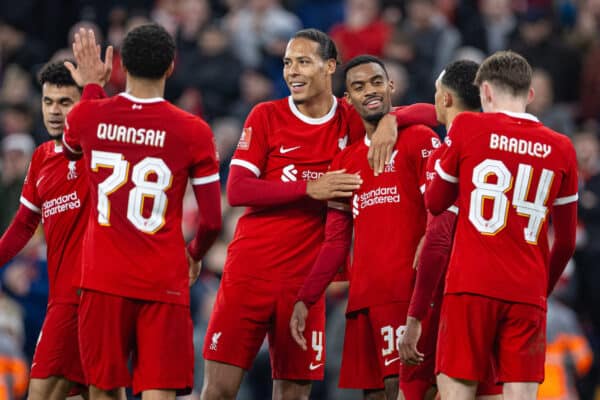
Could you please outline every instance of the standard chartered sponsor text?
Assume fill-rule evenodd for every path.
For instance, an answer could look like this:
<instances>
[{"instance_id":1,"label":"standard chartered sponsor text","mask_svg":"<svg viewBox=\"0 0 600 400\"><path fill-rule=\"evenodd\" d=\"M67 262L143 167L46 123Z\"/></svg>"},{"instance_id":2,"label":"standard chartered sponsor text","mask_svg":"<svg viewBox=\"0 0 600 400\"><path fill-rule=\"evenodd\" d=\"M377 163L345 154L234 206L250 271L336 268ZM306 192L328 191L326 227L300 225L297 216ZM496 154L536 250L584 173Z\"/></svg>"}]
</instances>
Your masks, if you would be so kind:
<instances>
[{"instance_id":1,"label":"standard chartered sponsor text","mask_svg":"<svg viewBox=\"0 0 600 400\"><path fill-rule=\"evenodd\" d=\"M75 190L72 193L57 197L53 199L45 201L42 205L42 215L44 219L56 214L64 212L68 210L77 209L81 207L81 202Z\"/></svg>"},{"instance_id":2,"label":"standard chartered sponsor text","mask_svg":"<svg viewBox=\"0 0 600 400\"><path fill-rule=\"evenodd\" d=\"M380 204L393 203L400 203L400 194L398 193L398 189L395 185L393 186L385 187L381 187L362 193L359 197L359 201L360 209L363 209L367 207Z\"/></svg>"}]
</instances>

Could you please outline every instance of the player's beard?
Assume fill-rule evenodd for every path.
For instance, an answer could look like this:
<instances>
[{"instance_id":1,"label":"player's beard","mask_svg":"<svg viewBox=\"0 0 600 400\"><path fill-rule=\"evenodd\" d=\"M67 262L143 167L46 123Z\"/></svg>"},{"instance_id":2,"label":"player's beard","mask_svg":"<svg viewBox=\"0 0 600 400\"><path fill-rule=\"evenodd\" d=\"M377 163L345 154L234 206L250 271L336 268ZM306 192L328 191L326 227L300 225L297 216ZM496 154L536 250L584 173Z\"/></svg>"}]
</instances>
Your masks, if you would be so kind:
<instances>
[{"instance_id":1,"label":"player's beard","mask_svg":"<svg viewBox=\"0 0 600 400\"><path fill-rule=\"evenodd\" d=\"M368 114L363 117L365 121L366 121L372 124L378 124L379 122L387 113L382 111L374 114Z\"/></svg>"}]
</instances>

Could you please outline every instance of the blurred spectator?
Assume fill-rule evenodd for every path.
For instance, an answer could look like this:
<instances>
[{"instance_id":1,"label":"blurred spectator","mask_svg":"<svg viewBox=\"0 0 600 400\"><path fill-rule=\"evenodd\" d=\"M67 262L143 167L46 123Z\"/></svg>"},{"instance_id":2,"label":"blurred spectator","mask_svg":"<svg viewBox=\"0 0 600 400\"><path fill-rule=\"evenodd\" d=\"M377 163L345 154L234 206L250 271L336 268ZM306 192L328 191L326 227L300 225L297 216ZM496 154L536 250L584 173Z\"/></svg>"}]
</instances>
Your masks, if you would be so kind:
<instances>
[{"instance_id":1,"label":"blurred spectator","mask_svg":"<svg viewBox=\"0 0 600 400\"><path fill-rule=\"evenodd\" d=\"M150 19L158 24L163 26L174 38L178 28L178 0L156 0L153 8L150 14Z\"/></svg>"},{"instance_id":2,"label":"blurred spectator","mask_svg":"<svg viewBox=\"0 0 600 400\"><path fill-rule=\"evenodd\" d=\"M384 47L390 36L391 32L391 28L384 22L380 18L379 0L345 0L345 18L343 23L334 26L330 31L330 35L336 44L340 56L343 62L345 62L361 54L370 54L379 57L383 55Z\"/></svg>"},{"instance_id":3,"label":"blurred spectator","mask_svg":"<svg viewBox=\"0 0 600 400\"><path fill-rule=\"evenodd\" d=\"M45 256L45 248L39 246L39 236L32 244L24 249L21 256L16 258L0 271L2 287L6 294L18 303L24 310L25 333L24 338L24 350L27 358L32 359L39 334L44 320L47 305L48 289L47 263L38 256L38 250L40 256Z\"/></svg>"},{"instance_id":4,"label":"blurred spectator","mask_svg":"<svg viewBox=\"0 0 600 400\"><path fill-rule=\"evenodd\" d=\"M415 56L408 65L411 86L410 87L411 98L415 101L433 102L433 97L435 89L435 80L444 67L452 60L454 53L461 43L460 35L456 29L449 25L436 8L432 0L407 0L407 17L401 28L410 38Z\"/></svg>"},{"instance_id":5,"label":"blurred spectator","mask_svg":"<svg viewBox=\"0 0 600 400\"><path fill-rule=\"evenodd\" d=\"M200 33L210 22L212 17L211 9L208 0L180 0L178 7L179 19L179 25L176 36L176 43L179 53L190 51L195 51Z\"/></svg>"},{"instance_id":6,"label":"blurred spectator","mask_svg":"<svg viewBox=\"0 0 600 400\"><path fill-rule=\"evenodd\" d=\"M33 140L28 134L22 133L14 133L5 137L1 142L0 175L0 232L4 232L10 223L15 213L19 206L19 200L23 182L26 175L29 162L35 146Z\"/></svg>"},{"instance_id":7,"label":"blurred spectator","mask_svg":"<svg viewBox=\"0 0 600 400\"><path fill-rule=\"evenodd\" d=\"M573 135L575 127L571 111L566 105L554 104L554 96L552 79L548 73L541 69L534 69L532 77L532 87L534 90L534 100L527 106L527 111L539 118L543 124L554 130L569 136Z\"/></svg>"},{"instance_id":8,"label":"blurred spectator","mask_svg":"<svg viewBox=\"0 0 600 400\"><path fill-rule=\"evenodd\" d=\"M577 287L579 287L577 308L580 314L586 317L590 322L592 345L596 357L589 377L582 386L584 398L591 398L600 378L600 307L596 306L600 303L600 269L598 263L600 259L600 211L600 142L596 133L594 131L577 134L573 138L579 165L580 186L578 207L580 223L583 225L585 236L575 254Z\"/></svg>"},{"instance_id":9,"label":"blurred spectator","mask_svg":"<svg viewBox=\"0 0 600 400\"><path fill-rule=\"evenodd\" d=\"M578 97L581 71L581 62L579 54L573 49L564 44L561 39L553 34L552 10L541 8L530 8L527 12L522 23L519 28L519 34L511 48L525 57L533 68L541 68L547 71L552 79L554 87L555 101L559 103L576 101Z\"/></svg>"},{"instance_id":10,"label":"blurred spectator","mask_svg":"<svg viewBox=\"0 0 600 400\"><path fill-rule=\"evenodd\" d=\"M595 119L600 121L600 75L598 72L598 67L600 64L600 39L591 48L584 59L581 79L579 104L580 110L580 116L584 119ZM597 35L600 37L600 33Z\"/></svg>"},{"instance_id":11,"label":"blurred spectator","mask_svg":"<svg viewBox=\"0 0 600 400\"><path fill-rule=\"evenodd\" d=\"M20 104L26 104L31 98L33 94L31 74L27 72L16 64L9 64L4 71L4 78L0 90L0 103L5 105Z\"/></svg>"},{"instance_id":12,"label":"blurred spectator","mask_svg":"<svg viewBox=\"0 0 600 400\"><path fill-rule=\"evenodd\" d=\"M389 60L384 61L389 77L389 79L394 82L394 90L392 94L392 105L396 106L408 104L409 103L406 97L406 95L409 83L408 80L408 74L406 68L400 63L395 61Z\"/></svg>"},{"instance_id":13,"label":"blurred spectator","mask_svg":"<svg viewBox=\"0 0 600 400\"><path fill-rule=\"evenodd\" d=\"M465 25L462 35L464 45L476 47L486 54L491 54L497 51L509 48L509 43L517 33L517 19L511 7L511 0L481 0L479 3L480 14L474 14L470 21Z\"/></svg>"},{"instance_id":14,"label":"blurred spectator","mask_svg":"<svg viewBox=\"0 0 600 400\"><path fill-rule=\"evenodd\" d=\"M47 50L43 43L27 35L27 33L20 29L3 21L0 16L0 67L9 64L13 63L18 65L25 70L31 73L35 65L41 63L45 60Z\"/></svg>"},{"instance_id":15,"label":"blurred spectator","mask_svg":"<svg viewBox=\"0 0 600 400\"><path fill-rule=\"evenodd\" d=\"M283 67L282 59L285 52L285 48L290 37L301 28L301 22L296 16L283 8L278 0L249 0L244 7L236 11L229 12L225 17L225 28L231 35L234 52L242 62L244 67L264 70L275 84L275 97L283 97L289 94L287 86L283 80L281 71Z\"/></svg>"},{"instance_id":16,"label":"blurred spectator","mask_svg":"<svg viewBox=\"0 0 600 400\"><path fill-rule=\"evenodd\" d=\"M228 13L225 18L226 27L232 35L233 47L235 52L246 67L258 68L264 65L268 58L275 58L281 62L287 42L294 33L301 28L300 20L293 14L283 8L278 0L248 0L245 6L237 11Z\"/></svg>"},{"instance_id":17,"label":"blurred spectator","mask_svg":"<svg viewBox=\"0 0 600 400\"><path fill-rule=\"evenodd\" d=\"M257 70L250 69L246 69L241 76L240 85L240 97L231 110L232 115L241 121L244 121L253 107L257 104L261 102L270 100L274 98L274 91L273 84L269 77ZM238 131L238 138L240 134Z\"/></svg>"},{"instance_id":18,"label":"blurred spectator","mask_svg":"<svg viewBox=\"0 0 600 400\"><path fill-rule=\"evenodd\" d=\"M575 384L577 379L587 374L592 364L593 354L573 311L551 296L548 300L547 319L547 339L545 369L545 381L539 386L538 399L543 400L575 400L579 399Z\"/></svg>"},{"instance_id":19,"label":"blurred spectator","mask_svg":"<svg viewBox=\"0 0 600 400\"><path fill-rule=\"evenodd\" d=\"M176 74L177 84L183 87L195 88L199 91L204 118L210 121L215 118L224 116L229 114L230 107L236 102L239 96L239 80L243 70L238 60L231 51L227 35L215 25L211 25L203 30L198 37L196 51L188 51L181 54L178 62Z\"/></svg>"},{"instance_id":20,"label":"blurred spectator","mask_svg":"<svg viewBox=\"0 0 600 400\"><path fill-rule=\"evenodd\" d=\"M327 33L332 26L343 21L344 17L344 0L331 0L327 1L317 0L297 0L292 2L294 11L302 22L302 26L315 28Z\"/></svg>"},{"instance_id":21,"label":"blurred spectator","mask_svg":"<svg viewBox=\"0 0 600 400\"><path fill-rule=\"evenodd\" d=\"M23 398L27 391L28 379L28 363L23 354L21 349L23 344L24 335L23 318L22 311L17 303L4 296L0 297L0 399L18 399Z\"/></svg>"}]
</instances>

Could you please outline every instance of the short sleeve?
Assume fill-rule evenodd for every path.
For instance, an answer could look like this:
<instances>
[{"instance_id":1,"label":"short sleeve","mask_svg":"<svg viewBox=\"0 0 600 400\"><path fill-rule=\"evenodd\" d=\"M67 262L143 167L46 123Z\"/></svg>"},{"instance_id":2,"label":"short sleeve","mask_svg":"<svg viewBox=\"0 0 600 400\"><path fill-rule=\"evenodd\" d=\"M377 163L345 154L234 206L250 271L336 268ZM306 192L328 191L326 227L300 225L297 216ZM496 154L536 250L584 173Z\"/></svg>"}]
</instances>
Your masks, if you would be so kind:
<instances>
[{"instance_id":1,"label":"short sleeve","mask_svg":"<svg viewBox=\"0 0 600 400\"><path fill-rule=\"evenodd\" d=\"M427 168L428 162L435 150L441 147L441 142L437 134L432 130L422 125L411 128L415 131L410 133L410 137L412 140L412 147L410 150L414 161L416 173L418 177L418 182L421 193L425 192L427 180Z\"/></svg>"},{"instance_id":2,"label":"short sleeve","mask_svg":"<svg viewBox=\"0 0 600 400\"><path fill-rule=\"evenodd\" d=\"M446 149L435 164L435 172L445 181L451 183L458 183L461 145L462 132L468 125L468 124L463 115L459 115L455 119L449 132L445 139Z\"/></svg>"},{"instance_id":3,"label":"short sleeve","mask_svg":"<svg viewBox=\"0 0 600 400\"><path fill-rule=\"evenodd\" d=\"M208 125L202 121L198 121L196 126L193 129L199 130L199 134L194 136L198 138L190 147L192 151L191 157L194 162L190 170L190 176L192 185L201 185L219 181L219 165L213 133Z\"/></svg>"},{"instance_id":4,"label":"short sleeve","mask_svg":"<svg viewBox=\"0 0 600 400\"><path fill-rule=\"evenodd\" d=\"M71 154L82 154L81 141L79 134L82 130L81 123L85 109L84 106L85 101L82 101L74 106L68 114L65 120L65 123L62 140L64 145Z\"/></svg>"},{"instance_id":5,"label":"short sleeve","mask_svg":"<svg viewBox=\"0 0 600 400\"><path fill-rule=\"evenodd\" d=\"M20 199L20 203L32 211L37 213L41 213L41 199L37 190L39 163L39 157L42 148L38 148L33 154L23 186Z\"/></svg>"},{"instance_id":6,"label":"short sleeve","mask_svg":"<svg viewBox=\"0 0 600 400\"><path fill-rule=\"evenodd\" d=\"M553 205L556 206L572 203L578 200L578 171L576 155L574 148L570 141L564 146L564 151L566 155L566 168L557 196L554 201Z\"/></svg>"},{"instance_id":7,"label":"short sleeve","mask_svg":"<svg viewBox=\"0 0 600 400\"><path fill-rule=\"evenodd\" d=\"M253 108L246 120L235 152L230 165L237 165L245 168L251 171L258 177L262 174L267 158L269 148L268 143L268 106L264 103Z\"/></svg>"}]
</instances>

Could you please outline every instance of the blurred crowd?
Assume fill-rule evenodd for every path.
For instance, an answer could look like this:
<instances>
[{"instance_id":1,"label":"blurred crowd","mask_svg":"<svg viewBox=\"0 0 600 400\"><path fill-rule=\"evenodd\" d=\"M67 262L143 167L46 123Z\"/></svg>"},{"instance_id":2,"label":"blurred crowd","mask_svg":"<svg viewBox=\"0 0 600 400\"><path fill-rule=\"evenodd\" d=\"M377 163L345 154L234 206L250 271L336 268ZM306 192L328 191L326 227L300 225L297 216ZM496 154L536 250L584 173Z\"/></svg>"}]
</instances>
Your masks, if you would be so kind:
<instances>
[{"instance_id":1,"label":"blurred crowd","mask_svg":"<svg viewBox=\"0 0 600 400\"><path fill-rule=\"evenodd\" d=\"M19 0L0 0L0 233L6 229L18 207L22 183L34 147L49 139L41 121L40 89L36 82L37 72L46 61L72 58L70 47L74 32L82 26L94 29L98 42L116 47L112 77L106 89L110 95L124 90L125 78L118 49L128 29L150 21L161 23L176 39L178 49L175 72L166 85L166 98L175 104L208 120L213 130L220 156L222 184L226 181L229 163L248 112L259 102L289 95L282 76L282 58L288 38L302 27L315 27L331 34L339 49L343 62L364 52L383 58L396 87L394 105L433 101L434 83L445 64L462 57L478 61L497 50L512 49L524 55L534 68L533 86L537 95L528 109L550 127L571 137L577 150L580 170L580 224L577 253L549 307L547 383L540 392L540 397L551 399L600 398L600 144L600 0L135 0ZM27 370L46 309L47 283L43 234L38 234L14 261L0 270L0 399L22 396L26 386ZM192 311L195 324L198 353L196 391L202 384L200 350L229 242L242 209L229 207L223 197L224 228L221 237L204 260L201 279L192 289ZM358 398L356 393L336 389L344 320L344 285L331 287L328 306L328 367L325 381L314 386L312 399ZM244 383L240 398L255 399L271 398L268 352L264 348ZM195 230L196 216L191 195L184 217L184 233L190 237ZM338 75L334 82L338 96L344 92Z\"/></svg>"}]
</instances>

